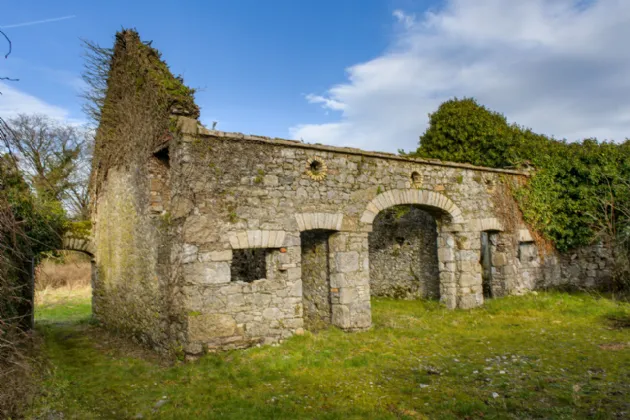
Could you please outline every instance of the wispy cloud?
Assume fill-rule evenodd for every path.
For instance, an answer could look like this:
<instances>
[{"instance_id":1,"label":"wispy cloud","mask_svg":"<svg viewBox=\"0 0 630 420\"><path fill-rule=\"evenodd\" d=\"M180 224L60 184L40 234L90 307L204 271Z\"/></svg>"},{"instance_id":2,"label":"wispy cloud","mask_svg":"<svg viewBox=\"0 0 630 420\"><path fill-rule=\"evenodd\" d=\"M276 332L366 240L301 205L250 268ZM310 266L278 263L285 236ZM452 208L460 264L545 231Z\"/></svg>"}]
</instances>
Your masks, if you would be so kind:
<instances>
[{"instance_id":1,"label":"wispy cloud","mask_svg":"<svg viewBox=\"0 0 630 420\"><path fill-rule=\"evenodd\" d=\"M308 102L314 104L321 103L323 107L338 111L343 111L345 108L345 104L335 100L318 95L308 94L306 98Z\"/></svg>"},{"instance_id":2,"label":"wispy cloud","mask_svg":"<svg viewBox=\"0 0 630 420\"><path fill-rule=\"evenodd\" d=\"M87 85L81 77L77 73L66 70L59 69L43 66L37 66L32 69L41 73L44 77L52 82L70 87L77 93L83 93L87 89Z\"/></svg>"},{"instance_id":3,"label":"wispy cloud","mask_svg":"<svg viewBox=\"0 0 630 420\"><path fill-rule=\"evenodd\" d=\"M81 125L84 121L71 117L70 111L66 108L48 103L46 101L15 88L14 86L0 82L0 92L3 94L0 97L0 114L1 116L10 118L22 113L29 114L44 114L53 119L72 124Z\"/></svg>"},{"instance_id":4,"label":"wispy cloud","mask_svg":"<svg viewBox=\"0 0 630 420\"><path fill-rule=\"evenodd\" d=\"M622 140L630 135L630 83L626 75L630 72L630 50L626 45L630 35L630 0L529 0L525 2L498 0L445 0L441 7L413 17L400 10L393 11L396 32L390 49L372 60L354 65L347 69L348 79L322 93L306 94L306 100L338 115L337 119L327 123L296 125L290 129L291 137L307 141L392 151L400 148L415 149L428 121L427 114L436 110L440 103L452 97L474 96L482 103L505 114L509 120L532 128L538 132L574 140L595 136L601 139Z\"/></svg>"},{"instance_id":5,"label":"wispy cloud","mask_svg":"<svg viewBox=\"0 0 630 420\"><path fill-rule=\"evenodd\" d=\"M392 14L398 21L400 23L404 26L405 29L409 29L414 25L415 21L415 16L406 14L401 10L394 10Z\"/></svg>"},{"instance_id":6,"label":"wispy cloud","mask_svg":"<svg viewBox=\"0 0 630 420\"><path fill-rule=\"evenodd\" d=\"M41 20L25 22L15 24L5 25L0 26L1 29L17 28L20 27L30 26L48 23L61 21L76 18L76 15L67 15L69 16L58 17Z\"/></svg>"}]
</instances>

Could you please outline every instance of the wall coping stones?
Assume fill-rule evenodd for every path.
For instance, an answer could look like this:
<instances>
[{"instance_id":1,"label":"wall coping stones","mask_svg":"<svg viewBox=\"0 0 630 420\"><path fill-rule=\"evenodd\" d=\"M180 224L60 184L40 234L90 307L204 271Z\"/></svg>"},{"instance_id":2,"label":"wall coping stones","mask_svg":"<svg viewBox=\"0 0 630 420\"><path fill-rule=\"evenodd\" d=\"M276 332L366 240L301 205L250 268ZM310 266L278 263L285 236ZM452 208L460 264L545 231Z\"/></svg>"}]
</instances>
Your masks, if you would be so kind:
<instances>
[{"instance_id":1,"label":"wall coping stones","mask_svg":"<svg viewBox=\"0 0 630 420\"><path fill-rule=\"evenodd\" d=\"M260 230L243 230L228 232L229 241L232 249L266 248L279 248L283 246L285 238L286 232L282 231Z\"/></svg>"},{"instance_id":2,"label":"wall coping stones","mask_svg":"<svg viewBox=\"0 0 630 420\"><path fill-rule=\"evenodd\" d=\"M372 224L378 212L390 207L397 205L414 204L423 205L440 209L449 214L452 218L452 223L464 223L462 212L449 198L441 194L432 191L413 189L393 189L378 195L369 203L360 220L361 223Z\"/></svg>"},{"instance_id":3,"label":"wall coping stones","mask_svg":"<svg viewBox=\"0 0 630 420\"><path fill-rule=\"evenodd\" d=\"M356 148L331 146L319 144L314 144L304 143L300 141L254 135L246 135L242 133L234 132L225 132L217 130L211 130L203 126L193 119L188 117L178 116L178 128L181 133L196 136L200 136L223 138L239 141L252 141L260 143L312 150L316 150L377 158L391 160L395 160L428 165L466 169L487 172L501 173L522 176L530 176L529 172L507 169L503 169L483 167L469 164L443 161L435 159L424 159L407 157L384 152L366 151Z\"/></svg>"}]
</instances>

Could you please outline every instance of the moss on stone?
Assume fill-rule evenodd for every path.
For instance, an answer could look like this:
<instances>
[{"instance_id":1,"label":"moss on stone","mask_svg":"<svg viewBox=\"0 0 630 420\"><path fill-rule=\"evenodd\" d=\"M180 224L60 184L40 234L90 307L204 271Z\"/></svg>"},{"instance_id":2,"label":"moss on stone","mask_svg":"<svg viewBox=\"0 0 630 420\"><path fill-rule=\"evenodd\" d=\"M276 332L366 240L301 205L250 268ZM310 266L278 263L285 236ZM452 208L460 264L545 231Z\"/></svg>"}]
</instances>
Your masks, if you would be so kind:
<instances>
[{"instance_id":1,"label":"moss on stone","mask_svg":"<svg viewBox=\"0 0 630 420\"><path fill-rule=\"evenodd\" d=\"M87 239L91 236L92 224L88 219L83 221L74 221L69 223L67 233L71 236L76 238Z\"/></svg>"}]
</instances>

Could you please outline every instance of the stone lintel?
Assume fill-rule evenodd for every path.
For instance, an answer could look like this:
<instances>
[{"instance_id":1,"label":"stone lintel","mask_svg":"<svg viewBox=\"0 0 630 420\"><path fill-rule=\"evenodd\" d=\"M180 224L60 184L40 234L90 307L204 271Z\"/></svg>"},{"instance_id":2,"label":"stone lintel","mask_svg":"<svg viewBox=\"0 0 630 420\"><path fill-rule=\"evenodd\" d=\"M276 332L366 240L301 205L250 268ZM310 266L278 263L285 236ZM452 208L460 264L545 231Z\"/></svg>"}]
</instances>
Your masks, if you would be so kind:
<instances>
[{"instance_id":1,"label":"stone lintel","mask_svg":"<svg viewBox=\"0 0 630 420\"><path fill-rule=\"evenodd\" d=\"M256 230L247 230L245 231L233 231L228 233L229 241L232 249L269 248L279 248L284 246L286 231Z\"/></svg>"},{"instance_id":2,"label":"stone lintel","mask_svg":"<svg viewBox=\"0 0 630 420\"><path fill-rule=\"evenodd\" d=\"M337 231L341 230L343 219L343 213L297 213L295 216L299 231L303 231L316 229L333 230Z\"/></svg>"}]
</instances>

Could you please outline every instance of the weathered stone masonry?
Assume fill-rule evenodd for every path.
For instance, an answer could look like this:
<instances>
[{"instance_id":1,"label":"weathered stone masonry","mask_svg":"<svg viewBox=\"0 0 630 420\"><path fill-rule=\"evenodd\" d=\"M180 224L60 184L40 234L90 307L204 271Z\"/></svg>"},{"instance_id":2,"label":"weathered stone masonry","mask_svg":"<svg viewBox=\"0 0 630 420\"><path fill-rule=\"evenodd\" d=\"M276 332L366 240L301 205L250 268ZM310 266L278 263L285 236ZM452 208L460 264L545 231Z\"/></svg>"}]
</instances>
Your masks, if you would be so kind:
<instances>
[{"instance_id":1,"label":"weathered stone masonry","mask_svg":"<svg viewBox=\"0 0 630 420\"><path fill-rule=\"evenodd\" d=\"M370 262L370 284L372 296L384 296L407 299L420 298L439 298L439 276L437 252L437 228L435 218L432 214L417 207L407 206L391 207L379 213L373 222L373 231L369 234Z\"/></svg>"},{"instance_id":2,"label":"weathered stone masonry","mask_svg":"<svg viewBox=\"0 0 630 420\"><path fill-rule=\"evenodd\" d=\"M509 193L498 195L509 181L526 173L312 144L209 130L198 124L199 111L188 88L172 75L157 53L132 31L122 31L117 37L108 84L104 119L97 132L91 184L93 230L89 243L70 241L65 245L93 254L93 309L95 317L110 328L133 335L159 350L192 354L275 342L307 329L313 331L332 325L347 331L360 331L371 327L370 296L390 296L398 298L439 298L447 308L471 308L483 304L484 298L523 293L534 288L567 284L589 287L603 283L610 277L610 255L599 244L562 255L553 252L542 258Z\"/></svg>"},{"instance_id":3,"label":"weathered stone masonry","mask_svg":"<svg viewBox=\"0 0 630 420\"><path fill-rule=\"evenodd\" d=\"M141 335L144 328L152 343L168 348L180 347L188 354L275 342L307 329L315 331L330 324L351 332L371 327L371 295L410 298L438 298L449 308L472 308L484 303L484 276L488 295L494 297L527 291L542 285L557 284L568 274L587 286L608 274L604 251L586 251L578 258L552 256L542 261L526 226L505 230L492 198L494 187L508 178L527 174L452 163L410 159L394 155L208 130L192 119L179 117L177 131L147 163L147 182L124 182L130 175L113 171L98 201L95 252L99 272L94 304L112 304L108 290L119 288L134 294L156 321L137 326ZM124 197L147 196L126 211ZM485 257L486 271L482 277L482 233L487 234ZM104 287L105 282L115 278L117 283ZM124 315L126 302L119 302Z\"/></svg>"},{"instance_id":4,"label":"weathered stone masonry","mask_svg":"<svg viewBox=\"0 0 630 420\"><path fill-rule=\"evenodd\" d=\"M450 308L471 308L483 303L480 251L482 230L500 233L504 229L496 218L489 190L505 176L525 176L518 172L474 167L467 165L408 159L397 156L207 130L191 119L181 118L179 135L168 144L170 159L171 217L178 244L172 247L171 263L179 268L180 297L186 316L186 351L196 354L206 348L232 348L277 341L303 329L328 322L345 330L362 330L371 326L369 238L377 215L395 206L409 205L426 214L424 224L433 227L435 267L423 267L427 278L434 276L433 284L415 284L407 278L408 297L437 297ZM251 282L237 281L231 271L235 251L265 248L266 277ZM507 285L494 295L510 293L520 283L518 270L514 270L502 281ZM377 292L390 280L383 272L371 279ZM304 237L309 241L302 250Z\"/></svg>"}]
</instances>

